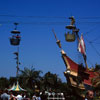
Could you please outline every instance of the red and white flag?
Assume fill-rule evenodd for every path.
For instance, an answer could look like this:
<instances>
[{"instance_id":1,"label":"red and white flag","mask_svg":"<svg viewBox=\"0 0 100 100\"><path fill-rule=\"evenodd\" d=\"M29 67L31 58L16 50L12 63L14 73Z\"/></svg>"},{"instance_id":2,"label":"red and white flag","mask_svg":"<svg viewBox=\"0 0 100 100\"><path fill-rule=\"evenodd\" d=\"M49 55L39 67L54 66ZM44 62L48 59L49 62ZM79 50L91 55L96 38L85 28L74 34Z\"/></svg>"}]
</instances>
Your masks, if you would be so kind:
<instances>
[{"instance_id":1,"label":"red and white flag","mask_svg":"<svg viewBox=\"0 0 100 100\"><path fill-rule=\"evenodd\" d=\"M83 34L81 34L81 37L79 41L78 48L79 52L83 54L84 55L86 55L86 49L83 37Z\"/></svg>"}]
</instances>

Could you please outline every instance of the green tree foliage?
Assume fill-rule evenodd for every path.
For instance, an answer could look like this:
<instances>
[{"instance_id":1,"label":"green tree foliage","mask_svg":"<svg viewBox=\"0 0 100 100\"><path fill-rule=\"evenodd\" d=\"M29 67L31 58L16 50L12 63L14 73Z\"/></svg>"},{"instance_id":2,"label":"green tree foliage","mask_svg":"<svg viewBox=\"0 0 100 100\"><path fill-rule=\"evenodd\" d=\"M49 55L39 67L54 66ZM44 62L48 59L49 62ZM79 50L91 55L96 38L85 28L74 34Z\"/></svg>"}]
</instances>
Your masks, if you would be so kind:
<instances>
[{"instance_id":1,"label":"green tree foliage","mask_svg":"<svg viewBox=\"0 0 100 100\"><path fill-rule=\"evenodd\" d=\"M22 83L22 86L32 89L34 89L35 84L39 84L41 79L40 73L41 75L42 71L36 71L35 68L31 67L31 69L25 67L24 70L20 70L20 72L21 72L19 76L19 81L21 85Z\"/></svg>"},{"instance_id":2,"label":"green tree foliage","mask_svg":"<svg viewBox=\"0 0 100 100\"><path fill-rule=\"evenodd\" d=\"M7 78L3 77L1 77L0 80L0 89L3 89L8 88L9 84L9 82Z\"/></svg>"},{"instance_id":3,"label":"green tree foliage","mask_svg":"<svg viewBox=\"0 0 100 100\"><path fill-rule=\"evenodd\" d=\"M12 87L13 84L17 82L17 78L15 77L10 77L9 79L9 83Z\"/></svg>"},{"instance_id":4,"label":"green tree foliage","mask_svg":"<svg viewBox=\"0 0 100 100\"><path fill-rule=\"evenodd\" d=\"M59 75L53 74L51 72L47 72L43 77L42 82L43 85L42 85L45 90L57 90L55 91L59 90L59 88L62 83L61 79L57 76Z\"/></svg>"},{"instance_id":5,"label":"green tree foliage","mask_svg":"<svg viewBox=\"0 0 100 100\"><path fill-rule=\"evenodd\" d=\"M96 64L95 67L95 71L96 71L100 70L100 65Z\"/></svg>"}]
</instances>

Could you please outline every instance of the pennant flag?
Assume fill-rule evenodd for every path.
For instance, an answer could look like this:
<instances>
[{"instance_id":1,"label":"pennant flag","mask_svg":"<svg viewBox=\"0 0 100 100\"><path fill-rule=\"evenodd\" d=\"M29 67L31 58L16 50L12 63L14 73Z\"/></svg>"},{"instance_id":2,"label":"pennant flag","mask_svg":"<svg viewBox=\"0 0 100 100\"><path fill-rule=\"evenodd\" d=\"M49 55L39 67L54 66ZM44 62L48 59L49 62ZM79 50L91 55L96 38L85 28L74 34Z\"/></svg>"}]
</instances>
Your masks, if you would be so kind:
<instances>
[{"instance_id":1,"label":"pennant flag","mask_svg":"<svg viewBox=\"0 0 100 100\"><path fill-rule=\"evenodd\" d=\"M87 59L86 54L86 49L83 37L83 34L81 34L81 37L79 41L78 48L79 51L83 56L85 63L87 70L88 68L88 66L86 60Z\"/></svg>"},{"instance_id":2,"label":"pennant flag","mask_svg":"<svg viewBox=\"0 0 100 100\"><path fill-rule=\"evenodd\" d=\"M78 48L79 52L83 54L84 55L86 55L86 49L83 37L83 34L81 34L81 37L79 41Z\"/></svg>"}]
</instances>

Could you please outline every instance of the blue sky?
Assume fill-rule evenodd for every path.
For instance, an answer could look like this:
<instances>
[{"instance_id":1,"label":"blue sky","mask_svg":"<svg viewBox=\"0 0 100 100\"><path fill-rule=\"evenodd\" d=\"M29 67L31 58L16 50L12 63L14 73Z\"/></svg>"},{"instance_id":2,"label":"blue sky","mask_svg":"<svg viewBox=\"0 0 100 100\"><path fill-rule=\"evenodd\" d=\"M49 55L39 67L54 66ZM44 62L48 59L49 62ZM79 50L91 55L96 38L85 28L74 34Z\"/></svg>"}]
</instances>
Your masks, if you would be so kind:
<instances>
[{"instance_id":1,"label":"blue sky","mask_svg":"<svg viewBox=\"0 0 100 100\"><path fill-rule=\"evenodd\" d=\"M100 32L99 28L100 22L100 1L98 0L0 0L0 46L1 44L0 51L0 77L3 76L5 77L16 76L16 64L14 59L15 57L16 56L12 54L17 50L17 47L10 45L9 38L11 35L10 31L11 32L14 28L13 22L17 22L19 23L18 28L19 31L21 31L21 40L19 54L21 64L20 67L22 69L25 67L31 68L32 64L36 70L42 70L44 74L45 73L49 71L53 73L55 73L59 75L63 81L65 81L65 77L64 77L63 73L66 69L66 68L63 61L61 57L60 50L56 45L56 41L52 32L53 27L55 31L57 36L61 41L62 46L67 55L77 62L79 62L80 58L77 51L77 43L75 42L71 43L67 43L65 40L64 35L67 31L64 27L70 23L68 17L73 16L76 18L76 24L79 29L80 29L79 36L82 32L83 34L86 45L86 51L88 60L88 65L91 66L96 64L96 63L100 64L100 58L99 54L100 48L100 38L99 40L100 35L99 32ZM93 43L92 45L87 41L92 41Z\"/></svg>"}]
</instances>

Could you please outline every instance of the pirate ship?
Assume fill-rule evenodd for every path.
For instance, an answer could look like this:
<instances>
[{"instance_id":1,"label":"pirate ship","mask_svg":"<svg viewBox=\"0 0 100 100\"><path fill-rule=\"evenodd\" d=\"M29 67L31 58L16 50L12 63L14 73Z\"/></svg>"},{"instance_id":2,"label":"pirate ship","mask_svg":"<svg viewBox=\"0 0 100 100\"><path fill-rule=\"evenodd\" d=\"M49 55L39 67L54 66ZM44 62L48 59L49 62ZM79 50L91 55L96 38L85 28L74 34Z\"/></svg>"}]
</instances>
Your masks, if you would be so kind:
<instances>
[{"instance_id":1,"label":"pirate ship","mask_svg":"<svg viewBox=\"0 0 100 100\"><path fill-rule=\"evenodd\" d=\"M98 72L97 72L92 68L90 68L88 67L86 59L85 46L83 38L83 36L82 34L80 38L78 34L79 30L75 25L75 19L73 16L69 18L71 20L70 25L66 26L67 29L72 31L66 33L65 36L65 40L68 42L74 42L77 38L78 44L78 50L82 55L84 59L85 65L84 67L82 64L78 64L75 62L69 57L68 56L64 51L61 46L60 40L58 40L54 31L53 29L53 33L54 33L56 40L56 42L61 50L61 55L66 67L66 71L64 73L65 78L66 76L67 82L67 83L71 85L72 87L76 87L82 90L85 90L86 88L86 86L91 87L93 87L92 83L92 79L98 76Z\"/></svg>"}]
</instances>

